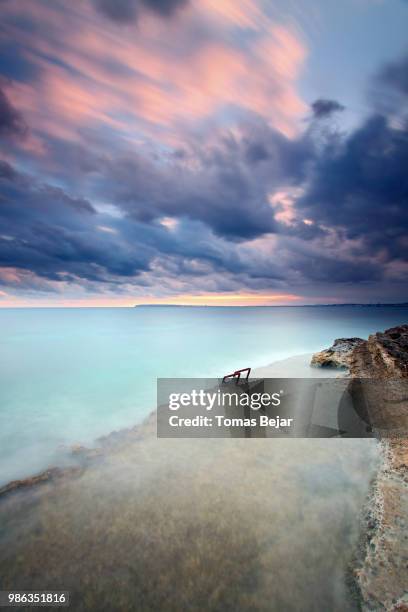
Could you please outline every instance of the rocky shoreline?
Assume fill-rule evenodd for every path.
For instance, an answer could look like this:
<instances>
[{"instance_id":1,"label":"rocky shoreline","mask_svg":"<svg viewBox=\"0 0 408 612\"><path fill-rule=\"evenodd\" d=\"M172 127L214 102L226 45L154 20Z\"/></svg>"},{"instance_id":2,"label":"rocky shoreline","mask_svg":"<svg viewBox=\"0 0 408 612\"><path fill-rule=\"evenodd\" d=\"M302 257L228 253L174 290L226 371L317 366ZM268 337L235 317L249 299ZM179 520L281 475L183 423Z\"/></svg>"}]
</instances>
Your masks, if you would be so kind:
<instances>
[{"instance_id":1,"label":"rocky shoreline","mask_svg":"<svg viewBox=\"0 0 408 612\"><path fill-rule=\"evenodd\" d=\"M362 549L357 557L353 573L361 598L362 610L408 611L408 399L404 379L408 379L408 324L371 335L366 341L358 338L336 340L332 347L315 355L311 364L329 367L348 367L352 379L367 379L376 381L374 402L368 402L368 415L372 423L380 426L381 435L382 463L372 487L365 514ZM396 400L388 398L396 383L396 393L403 391L402 397ZM383 394L377 392L383 386Z\"/></svg>"}]
</instances>

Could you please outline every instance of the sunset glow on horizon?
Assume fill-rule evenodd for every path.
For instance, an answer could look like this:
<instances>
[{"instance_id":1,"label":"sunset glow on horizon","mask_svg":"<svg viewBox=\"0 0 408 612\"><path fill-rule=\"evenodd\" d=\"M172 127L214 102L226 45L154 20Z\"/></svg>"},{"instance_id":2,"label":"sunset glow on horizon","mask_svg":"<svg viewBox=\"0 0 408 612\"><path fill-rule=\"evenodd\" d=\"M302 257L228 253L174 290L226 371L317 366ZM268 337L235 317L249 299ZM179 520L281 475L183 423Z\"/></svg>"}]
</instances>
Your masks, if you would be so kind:
<instances>
[{"instance_id":1,"label":"sunset glow on horizon","mask_svg":"<svg viewBox=\"0 0 408 612\"><path fill-rule=\"evenodd\" d=\"M159 305L200 306L252 306L287 305L302 302L303 297L290 294L229 294L222 294L182 295L157 298L150 296L139 298L124 297L69 299L62 299L55 301L34 299L30 300L8 299L6 295L0 295L0 308L16 307L21 308L44 307L85 307L130 307L140 305Z\"/></svg>"}]
</instances>

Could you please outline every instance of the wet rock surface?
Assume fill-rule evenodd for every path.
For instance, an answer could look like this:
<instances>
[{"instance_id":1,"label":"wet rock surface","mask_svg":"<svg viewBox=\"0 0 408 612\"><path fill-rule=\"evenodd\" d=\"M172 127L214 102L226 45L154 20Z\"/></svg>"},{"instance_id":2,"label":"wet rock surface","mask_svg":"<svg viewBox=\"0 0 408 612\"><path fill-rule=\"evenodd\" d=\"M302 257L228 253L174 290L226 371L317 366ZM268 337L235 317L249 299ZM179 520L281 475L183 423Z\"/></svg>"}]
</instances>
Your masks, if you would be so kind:
<instances>
[{"instance_id":1,"label":"wet rock surface","mask_svg":"<svg viewBox=\"0 0 408 612\"><path fill-rule=\"evenodd\" d=\"M82 473L83 468L76 466L65 468L53 467L33 476L23 479L14 480L1 487L0 488L0 497L10 494L17 491L52 482L65 478L71 478Z\"/></svg>"},{"instance_id":2,"label":"wet rock surface","mask_svg":"<svg viewBox=\"0 0 408 612\"><path fill-rule=\"evenodd\" d=\"M311 365L317 367L324 367L345 368L349 368L352 353L355 348L365 343L365 341L360 338L355 337L351 338L344 338L336 339L331 347L314 354L311 361Z\"/></svg>"},{"instance_id":3,"label":"wet rock surface","mask_svg":"<svg viewBox=\"0 0 408 612\"><path fill-rule=\"evenodd\" d=\"M383 423L391 427L391 433L382 440L383 458L382 465L374 483L366 519L366 535L362 557L354 572L361 595L363 610L408 610L408 439L406 433L408 429L408 398L403 396L397 404L397 411L391 402L383 398L374 404L372 418L378 422L382 419ZM408 384L404 384L404 379L408 379L408 324L374 334L354 349L350 358L350 373L352 377L373 379L379 381L400 381L399 390L407 390ZM387 389L393 388L387 385Z\"/></svg>"},{"instance_id":4,"label":"wet rock surface","mask_svg":"<svg viewBox=\"0 0 408 612\"><path fill-rule=\"evenodd\" d=\"M408 377L408 325L403 325L386 330L369 336L368 340L363 342L356 346L351 355L349 360L350 364L350 372L352 376L364 378L371 378L378 377L383 379L392 378L404 378Z\"/></svg>"}]
</instances>

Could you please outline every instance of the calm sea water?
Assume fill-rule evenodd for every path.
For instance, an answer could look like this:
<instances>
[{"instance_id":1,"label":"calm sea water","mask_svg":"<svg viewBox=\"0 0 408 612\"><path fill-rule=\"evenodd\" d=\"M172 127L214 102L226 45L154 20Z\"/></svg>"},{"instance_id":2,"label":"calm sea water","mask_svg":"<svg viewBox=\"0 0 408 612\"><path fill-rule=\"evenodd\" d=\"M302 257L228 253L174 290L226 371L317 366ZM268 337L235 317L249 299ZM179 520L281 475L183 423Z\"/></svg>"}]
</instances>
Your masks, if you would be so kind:
<instances>
[{"instance_id":1,"label":"calm sea water","mask_svg":"<svg viewBox=\"0 0 408 612\"><path fill-rule=\"evenodd\" d=\"M1 342L0 347L0 483L36 472L59 460L62 445L91 444L97 437L138 422L155 407L156 377L189 376L219 376L239 367L258 366L298 354L316 351L332 343L334 338L344 336L363 336L408 321L408 309L401 307L342 307L204 308L141 307L118 309L0 309Z\"/></svg>"},{"instance_id":2,"label":"calm sea water","mask_svg":"<svg viewBox=\"0 0 408 612\"><path fill-rule=\"evenodd\" d=\"M1 589L69 590L76 611L131 609L142 600L144 610L201 609L270 612L276 610L355 612L359 607L347 586L346 572L358 543L361 510L380 456L377 442L369 439L241 440L158 440L151 431L133 444L123 445L101 462L92 463L83 475L48 493L47 488L27 489L17 496L8 496L0 506L0 585ZM237 367L256 366L326 347L337 337L363 335L408 321L408 308L161 308L65 310L0 310L1 339L0 352L0 477L3 482L63 461L64 453L57 447L76 443L91 444L95 437L138 422L154 407L156 376L219 376Z\"/></svg>"}]
</instances>

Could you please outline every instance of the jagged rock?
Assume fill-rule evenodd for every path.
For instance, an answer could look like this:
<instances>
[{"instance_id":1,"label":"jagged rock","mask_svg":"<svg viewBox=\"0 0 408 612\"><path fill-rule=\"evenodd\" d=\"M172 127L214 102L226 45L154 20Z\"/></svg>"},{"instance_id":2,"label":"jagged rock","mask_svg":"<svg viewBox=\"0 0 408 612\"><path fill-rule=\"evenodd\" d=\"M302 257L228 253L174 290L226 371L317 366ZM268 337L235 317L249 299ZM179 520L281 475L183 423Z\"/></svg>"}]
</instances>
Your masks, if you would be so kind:
<instances>
[{"instance_id":1,"label":"jagged rock","mask_svg":"<svg viewBox=\"0 0 408 612\"><path fill-rule=\"evenodd\" d=\"M362 610L408 610L407 584L408 568L408 434L408 382L403 382L408 376L408 324L374 334L354 349L350 358L350 374L354 378L385 381L377 386L363 381L358 384L366 385L368 397L371 393L374 401L368 401L368 410L371 421L390 430L381 442L383 453L383 461L373 486L367 523L367 541L360 566L354 571L362 599ZM398 403L393 403L394 388L400 396Z\"/></svg>"},{"instance_id":2,"label":"jagged rock","mask_svg":"<svg viewBox=\"0 0 408 612\"><path fill-rule=\"evenodd\" d=\"M408 384L403 381L408 377L408 325L402 325L372 335L365 341L359 338L337 339L331 347L314 355L311 364L322 367L347 367L353 380L350 384L350 391L354 394L356 389L363 389L368 418L374 430L380 432L383 460L373 487L366 525L366 540L362 560L354 572L362 600L362 610L405 610L408 604L406 590L408 571L408 540L406 536L408 525ZM382 384L370 384L373 379Z\"/></svg>"},{"instance_id":3,"label":"jagged rock","mask_svg":"<svg viewBox=\"0 0 408 612\"><path fill-rule=\"evenodd\" d=\"M395 378L403 378L408 377L408 325L402 325L369 336L368 340L363 342L356 346L350 358L350 372L352 376L363 378L380 378L384 379Z\"/></svg>"},{"instance_id":4,"label":"jagged rock","mask_svg":"<svg viewBox=\"0 0 408 612\"><path fill-rule=\"evenodd\" d=\"M348 368L349 366L352 353L355 348L366 342L363 339L355 337L353 338L344 338L336 339L331 347L314 354L311 361L311 366L322 367Z\"/></svg>"}]
</instances>

